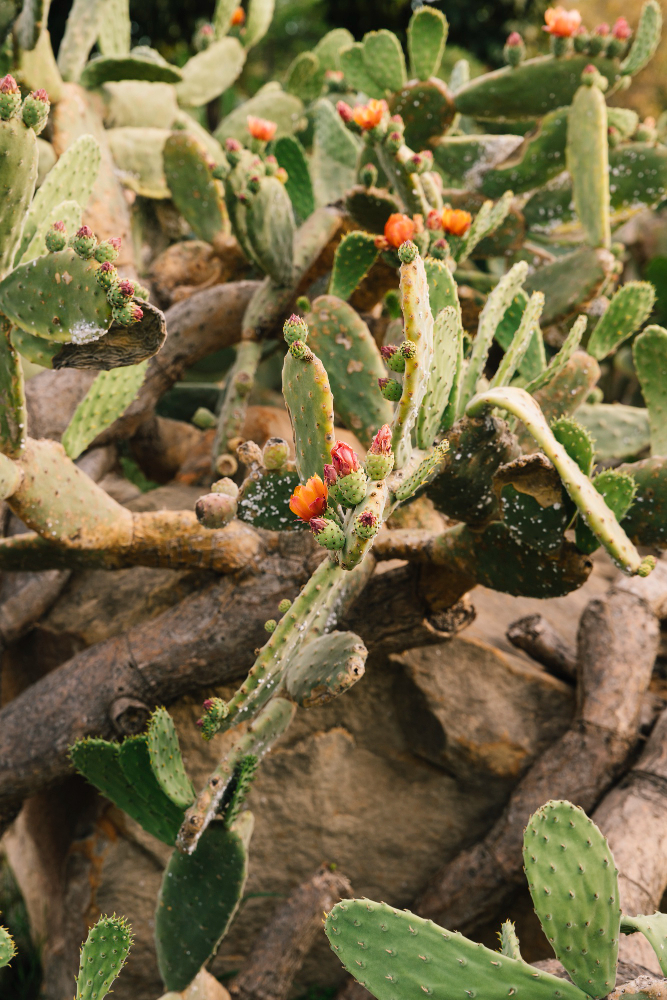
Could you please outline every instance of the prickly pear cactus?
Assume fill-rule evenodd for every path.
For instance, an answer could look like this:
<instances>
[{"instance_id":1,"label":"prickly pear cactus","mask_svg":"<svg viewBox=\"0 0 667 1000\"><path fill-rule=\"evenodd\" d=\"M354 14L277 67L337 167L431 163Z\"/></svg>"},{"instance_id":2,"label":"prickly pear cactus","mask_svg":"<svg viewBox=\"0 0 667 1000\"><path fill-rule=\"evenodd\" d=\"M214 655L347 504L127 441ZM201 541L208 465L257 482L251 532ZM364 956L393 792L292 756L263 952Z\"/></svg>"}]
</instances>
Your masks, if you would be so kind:
<instances>
[{"instance_id":1,"label":"prickly pear cactus","mask_svg":"<svg viewBox=\"0 0 667 1000\"><path fill-rule=\"evenodd\" d=\"M81 951L79 972L76 983L76 1000L103 1000L125 964L133 940L131 928L124 919L114 916L102 916L91 929Z\"/></svg>"}]
</instances>

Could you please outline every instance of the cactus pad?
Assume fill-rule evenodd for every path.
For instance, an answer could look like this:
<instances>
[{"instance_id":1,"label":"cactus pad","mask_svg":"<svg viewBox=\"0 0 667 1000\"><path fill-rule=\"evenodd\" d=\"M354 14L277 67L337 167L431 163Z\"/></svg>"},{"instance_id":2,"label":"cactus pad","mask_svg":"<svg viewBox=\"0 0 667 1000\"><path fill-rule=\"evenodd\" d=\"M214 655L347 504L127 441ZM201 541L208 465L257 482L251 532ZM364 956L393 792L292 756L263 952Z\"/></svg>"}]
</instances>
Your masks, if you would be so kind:
<instances>
[{"instance_id":1,"label":"cactus pad","mask_svg":"<svg viewBox=\"0 0 667 1000\"><path fill-rule=\"evenodd\" d=\"M294 251L295 221L291 200L284 186L278 178L269 176L259 179L259 190L249 196L246 217L247 234L252 246L255 259L278 286L287 286L291 284L294 270Z\"/></svg>"},{"instance_id":2,"label":"cactus pad","mask_svg":"<svg viewBox=\"0 0 667 1000\"><path fill-rule=\"evenodd\" d=\"M0 123L0 278L12 266L17 250L20 246L26 213L34 192L38 165L37 141L34 131L16 117Z\"/></svg>"},{"instance_id":3,"label":"cactus pad","mask_svg":"<svg viewBox=\"0 0 667 1000\"><path fill-rule=\"evenodd\" d=\"M155 50L142 46L136 48L126 55L101 57L90 61L81 74L80 83L88 89L94 89L107 82L127 80L141 80L155 82L178 83L182 78L181 71L171 64L166 62Z\"/></svg>"},{"instance_id":4,"label":"cactus pad","mask_svg":"<svg viewBox=\"0 0 667 1000\"><path fill-rule=\"evenodd\" d=\"M349 972L379 1000L401 1000L426 993L442 1000L455 1000L472 992L480 1000L490 1000L509 993L518 1000L581 1000L581 992L570 983L538 970L520 960L507 957L409 912L398 910L386 904L362 899L340 901L326 917L325 930L332 949Z\"/></svg>"},{"instance_id":5,"label":"cactus pad","mask_svg":"<svg viewBox=\"0 0 667 1000\"><path fill-rule=\"evenodd\" d=\"M524 834L524 865L534 906L546 935L574 983L589 996L597 998L605 996L615 987L620 919L620 908L617 872L608 843L600 831L581 809L566 801L551 801L541 808L530 818Z\"/></svg>"},{"instance_id":6,"label":"cactus pad","mask_svg":"<svg viewBox=\"0 0 667 1000\"><path fill-rule=\"evenodd\" d=\"M288 93L292 93L306 103L316 100L320 96L324 79L324 71L320 64L318 57L312 52L301 52L294 59L288 68L285 84L285 89Z\"/></svg>"},{"instance_id":7,"label":"cactus pad","mask_svg":"<svg viewBox=\"0 0 667 1000\"><path fill-rule=\"evenodd\" d=\"M393 194L385 190L372 187L355 186L346 195L345 200L346 208L355 221L369 232L381 234L390 215L402 212L402 206Z\"/></svg>"},{"instance_id":8,"label":"cactus pad","mask_svg":"<svg viewBox=\"0 0 667 1000\"><path fill-rule=\"evenodd\" d=\"M393 96L390 101L390 113L401 115L405 125L405 141L412 149L421 150L430 146L431 141L442 136L453 122L455 112L453 99L444 81L433 78L425 81L417 80L403 85ZM423 8L430 13L438 13L431 8Z\"/></svg>"},{"instance_id":9,"label":"cactus pad","mask_svg":"<svg viewBox=\"0 0 667 1000\"><path fill-rule=\"evenodd\" d=\"M226 213L219 183L214 179L206 151L194 137L183 131L178 131L171 134L164 144L163 159L165 177L175 205L199 238L211 242L225 227Z\"/></svg>"},{"instance_id":10,"label":"cactus pad","mask_svg":"<svg viewBox=\"0 0 667 1000\"><path fill-rule=\"evenodd\" d=\"M448 23L446 17L438 10L424 5L416 10L411 17L408 27L408 47L412 76L424 81L437 75L444 52L448 31Z\"/></svg>"},{"instance_id":11,"label":"cactus pad","mask_svg":"<svg viewBox=\"0 0 667 1000\"><path fill-rule=\"evenodd\" d=\"M583 84L577 91L568 115L567 138L567 168L572 180L574 203L577 215L586 235L586 242L595 247L609 247L611 242L609 210L609 191L608 132L606 102L599 86Z\"/></svg>"},{"instance_id":12,"label":"cactus pad","mask_svg":"<svg viewBox=\"0 0 667 1000\"><path fill-rule=\"evenodd\" d=\"M416 430L418 447L425 448L430 447L440 427L442 417L446 409L457 372L457 368L461 351L463 331L458 310L452 306L447 306L436 315L433 330L434 358L429 372L427 389L418 416Z\"/></svg>"},{"instance_id":13,"label":"cactus pad","mask_svg":"<svg viewBox=\"0 0 667 1000\"><path fill-rule=\"evenodd\" d=\"M0 968L5 968L16 954L16 946L10 934L4 927L0 927Z\"/></svg>"},{"instance_id":14,"label":"cactus pad","mask_svg":"<svg viewBox=\"0 0 667 1000\"><path fill-rule=\"evenodd\" d=\"M586 427L571 417L561 417L552 422L550 426L555 438L575 461L585 475L590 476L593 466L595 447L595 441Z\"/></svg>"},{"instance_id":15,"label":"cactus pad","mask_svg":"<svg viewBox=\"0 0 667 1000\"><path fill-rule=\"evenodd\" d=\"M18 458L23 449L27 433L27 414L23 374L20 360L17 351L10 338L10 329L6 322L0 325L0 453L11 458Z\"/></svg>"},{"instance_id":16,"label":"cactus pad","mask_svg":"<svg viewBox=\"0 0 667 1000\"><path fill-rule=\"evenodd\" d=\"M593 478L593 485L604 498L607 505L619 522L625 517L634 501L637 490L636 484L632 476L617 469L606 469ZM600 542L590 529L578 518L575 530L575 541L578 549L587 555L599 549Z\"/></svg>"},{"instance_id":17,"label":"cactus pad","mask_svg":"<svg viewBox=\"0 0 667 1000\"><path fill-rule=\"evenodd\" d=\"M528 191L545 183L562 172L564 168L567 131L568 108L560 108L545 115L535 135L527 137L515 153L511 154L509 163L490 170L484 175L480 188L487 197L497 198L510 187L516 194Z\"/></svg>"},{"instance_id":18,"label":"cactus pad","mask_svg":"<svg viewBox=\"0 0 667 1000\"><path fill-rule=\"evenodd\" d=\"M294 436L297 469L302 483L315 474L322 476L324 465L330 462L330 450L334 443L333 399L326 370L318 357L311 352L309 360L295 358L289 351L285 357L282 379L283 393L290 417Z\"/></svg>"},{"instance_id":19,"label":"cactus pad","mask_svg":"<svg viewBox=\"0 0 667 1000\"><path fill-rule=\"evenodd\" d=\"M494 333L494 338L504 351L508 350L520 325L528 300L527 294L520 288L514 298L507 308ZM545 349L541 331L538 326L535 331L526 351L518 366L518 370L521 375L529 380L538 377L546 366Z\"/></svg>"},{"instance_id":20,"label":"cactus pad","mask_svg":"<svg viewBox=\"0 0 667 1000\"><path fill-rule=\"evenodd\" d=\"M656 954L663 976L667 976L667 915L656 911L653 915L621 916L621 933L630 934L640 931L648 941Z\"/></svg>"},{"instance_id":21,"label":"cactus pad","mask_svg":"<svg viewBox=\"0 0 667 1000\"><path fill-rule=\"evenodd\" d=\"M651 436L651 452L655 455L667 455L667 422L665 418L667 407L667 383L665 379L667 371L667 331L659 326L653 325L646 328L636 339L633 346L634 363L648 412Z\"/></svg>"},{"instance_id":22,"label":"cactus pad","mask_svg":"<svg viewBox=\"0 0 667 1000\"><path fill-rule=\"evenodd\" d=\"M405 85L407 78L404 55L397 37L390 30L382 29L378 31L367 32L363 39L363 59L367 71L381 90L393 93Z\"/></svg>"},{"instance_id":23,"label":"cactus pad","mask_svg":"<svg viewBox=\"0 0 667 1000\"><path fill-rule=\"evenodd\" d=\"M361 92L372 98L381 98L384 94L383 88L379 86L367 68L364 58L364 47L362 43L354 43L343 48L340 54L341 68L344 74L345 80L350 88Z\"/></svg>"},{"instance_id":24,"label":"cactus pad","mask_svg":"<svg viewBox=\"0 0 667 1000\"><path fill-rule=\"evenodd\" d=\"M175 87L180 106L199 107L215 99L234 83L244 66L246 55L244 48L236 38L228 37L214 42L204 50L192 56L182 68L182 79Z\"/></svg>"},{"instance_id":25,"label":"cactus pad","mask_svg":"<svg viewBox=\"0 0 667 1000\"><path fill-rule=\"evenodd\" d=\"M77 232L81 225L82 213L81 205L77 201L71 200L59 204L46 215L38 226L32 238L19 258L17 258L17 263L26 263L47 253L46 236L54 223L58 221L63 223L67 232L72 233ZM19 250L23 245L23 240Z\"/></svg>"},{"instance_id":26,"label":"cactus pad","mask_svg":"<svg viewBox=\"0 0 667 1000\"><path fill-rule=\"evenodd\" d=\"M164 708L158 708L152 713L147 735L147 742L152 769L159 784L170 799L179 807L186 808L191 804L194 798L194 791L192 783L186 773L181 754L177 735L172 718Z\"/></svg>"},{"instance_id":27,"label":"cactus pad","mask_svg":"<svg viewBox=\"0 0 667 1000\"><path fill-rule=\"evenodd\" d=\"M147 360L139 364L102 372L98 375L84 398L79 404L62 438L62 443L69 458L76 459L100 433L124 413L138 392L146 374Z\"/></svg>"},{"instance_id":28,"label":"cactus pad","mask_svg":"<svg viewBox=\"0 0 667 1000\"><path fill-rule=\"evenodd\" d=\"M529 294L539 289L545 296L545 306L542 320L542 324L552 324L567 318L583 308L598 295L609 274L612 261L607 251L589 247L583 247L561 257L555 261L537 269L527 277L524 288Z\"/></svg>"},{"instance_id":29,"label":"cactus pad","mask_svg":"<svg viewBox=\"0 0 667 1000\"><path fill-rule=\"evenodd\" d=\"M90 930L87 938L81 949L79 972L76 984L76 1000L103 1000L125 964L133 940L131 927L124 919L114 916L102 916Z\"/></svg>"},{"instance_id":30,"label":"cactus pad","mask_svg":"<svg viewBox=\"0 0 667 1000\"><path fill-rule=\"evenodd\" d=\"M320 205L325 205L342 198L355 183L359 148L359 142L344 125L339 116L330 103L324 98L318 101L313 109L314 127L313 150L311 165L316 202Z\"/></svg>"},{"instance_id":31,"label":"cactus pad","mask_svg":"<svg viewBox=\"0 0 667 1000\"><path fill-rule=\"evenodd\" d=\"M155 355L161 348L166 338L166 322L163 312L143 300L132 300L141 307L143 314L142 319L127 326L114 321L111 326L109 332L98 340L80 344L72 343L57 345L61 349L52 357L51 366L55 369L70 367L84 369L103 370L137 364Z\"/></svg>"},{"instance_id":32,"label":"cactus pad","mask_svg":"<svg viewBox=\"0 0 667 1000\"><path fill-rule=\"evenodd\" d=\"M279 165L287 171L288 177L285 187L290 198L295 212L299 219L303 221L313 213L315 206L313 188L307 159L302 145L297 139L291 136L281 136L274 144L273 151Z\"/></svg>"},{"instance_id":33,"label":"cactus pad","mask_svg":"<svg viewBox=\"0 0 667 1000\"><path fill-rule=\"evenodd\" d=\"M11 331L10 338L12 343L18 352L29 361L42 367L51 369L53 359L60 351L61 345L30 334L14 326Z\"/></svg>"},{"instance_id":34,"label":"cactus pad","mask_svg":"<svg viewBox=\"0 0 667 1000\"><path fill-rule=\"evenodd\" d=\"M329 289L329 294L347 301L377 259L379 251L376 247L374 238L371 234L359 231L353 231L345 235L339 244L336 250Z\"/></svg>"},{"instance_id":35,"label":"cactus pad","mask_svg":"<svg viewBox=\"0 0 667 1000\"><path fill-rule=\"evenodd\" d=\"M614 458L624 460L636 457L650 445L650 433L648 415L646 408L616 404L601 404L585 404L576 410L576 418L589 432L595 443L595 455L598 462Z\"/></svg>"},{"instance_id":36,"label":"cactus pad","mask_svg":"<svg viewBox=\"0 0 667 1000\"><path fill-rule=\"evenodd\" d=\"M641 327L652 311L655 301L655 290L649 282L631 281L622 286L614 295L607 309L591 334L587 347L588 353L599 360L616 351L619 346Z\"/></svg>"},{"instance_id":37,"label":"cactus pad","mask_svg":"<svg viewBox=\"0 0 667 1000\"><path fill-rule=\"evenodd\" d=\"M655 52L660 40L662 25L662 13L661 8L657 0L648 0L643 6L640 18L631 49L621 65L621 72L625 75L636 74L647 64Z\"/></svg>"},{"instance_id":38,"label":"cactus pad","mask_svg":"<svg viewBox=\"0 0 667 1000\"><path fill-rule=\"evenodd\" d=\"M288 694L299 706L307 708L319 706L331 701L361 679L364 673L367 650L359 636L354 633L333 631L304 645L288 665L285 682Z\"/></svg>"},{"instance_id":39,"label":"cactus pad","mask_svg":"<svg viewBox=\"0 0 667 1000\"><path fill-rule=\"evenodd\" d=\"M224 118L214 133L217 140L224 144L224 140L230 137L236 138L243 143L248 139L247 118L250 115L271 120L277 124L277 137L293 132L303 112L303 103L297 96L281 91L278 85L267 84L251 98Z\"/></svg>"},{"instance_id":40,"label":"cactus pad","mask_svg":"<svg viewBox=\"0 0 667 1000\"><path fill-rule=\"evenodd\" d=\"M289 469L278 471L256 471L246 478L239 493L237 513L238 519L252 524L256 527L275 531L298 530L307 527L304 523L293 516L289 508L289 500L299 482L298 472Z\"/></svg>"},{"instance_id":41,"label":"cactus pad","mask_svg":"<svg viewBox=\"0 0 667 1000\"><path fill-rule=\"evenodd\" d=\"M184 990L198 973L201 967L215 952L230 924L242 898L248 867L247 847L236 829L228 830L222 822L213 820L201 836L194 853L187 855L174 851L165 870L155 916L155 936L159 970L167 990Z\"/></svg>"}]
</instances>

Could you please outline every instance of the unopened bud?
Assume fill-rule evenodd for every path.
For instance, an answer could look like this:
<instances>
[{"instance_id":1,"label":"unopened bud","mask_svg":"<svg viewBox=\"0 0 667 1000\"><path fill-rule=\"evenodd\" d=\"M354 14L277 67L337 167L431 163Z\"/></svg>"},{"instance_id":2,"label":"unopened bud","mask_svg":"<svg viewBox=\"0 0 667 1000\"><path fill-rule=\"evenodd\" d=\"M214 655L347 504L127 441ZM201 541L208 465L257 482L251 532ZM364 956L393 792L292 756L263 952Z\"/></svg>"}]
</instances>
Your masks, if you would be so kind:
<instances>
[{"instance_id":1,"label":"unopened bud","mask_svg":"<svg viewBox=\"0 0 667 1000\"><path fill-rule=\"evenodd\" d=\"M23 104L22 115L25 125L32 128L36 134L40 134L45 126L48 118L50 107L50 101L47 93L43 88L30 93L26 98Z\"/></svg>"},{"instance_id":2,"label":"unopened bud","mask_svg":"<svg viewBox=\"0 0 667 1000\"><path fill-rule=\"evenodd\" d=\"M89 259L93 256L97 243L97 239L91 229L87 225L83 225L70 240L70 245L79 256L85 259Z\"/></svg>"},{"instance_id":3,"label":"unopened bud","mask_svg":"<svg viewBox=\"0 0 667 1000\"><path fill-rule=\"evenodd\" d=\"M233 480L228 477L223 477L212 484L211 489L211 493L223 494L235 499L239 496L239 488Z\"/></svg>"},{"instance_id":4,"label":"unopened bud","mask_svg":"<svg viewBox=\"0 0 667 1000\"><path fill-rule=\"evenodd\" d=\"M294 344L297 340L303 343L307 341L309 331L308 326L304 319L296 314L292 314L285 322L283 328L283 336L288 345Z\"/></svg>"},{"instance_id":5,"label":"unopened bud","mask_svg":"<svg viewBox=\"0 0 667 1000\"><path fill-rule=\"evenodd\" d=\"M367 189L375 186L378 176L378 168L373 164L368 162L362 169L360 173L362 183Z\"/></svg>"},{"instance_id":6,"label":"unopened bud","mask_svg":"<svg viewBox=\"0 0 667 1000\"><path fill-rule=\"evenodd\" d=\"M207 529L216 529L223 528L235 517L237 506L237 499L224 493L210 493L198 498L195 507L195 513L200 524Z\"/></svg>"},{"instance_id":7,"label":"unopened bud","mask_svg":"<svg viewBox=\"0 0 667 1000\"><path fill-rule=\"evenodd\" d=\"M401 399L402 392L402 387L401 383L394 379L388 378L379 378L378 383L381 393L385 399L395 402Z\"/></svg>"},{"instance_id":8,"label":"unopened bud","mask_svg":"<svg viewBox=\"0 0 667 1000\"><path fill-rule=\"evenodd\" d=\"M67 235L65 226L62 221L56 221L47 231L45 235L45 242L47 249L51 252L57 252L63 250L67 244Z\"/></svg>"},{"instance_id":9,"label":"unopened bud","mask_svg":"<svg viewBox=\"0 0 667 1000\"><path fill-rule=\"evenodd\" d=\"M274 619L268 619L264 624L264 628L267 633L272 634L277 627L277 621Z\"/></svg>"},{"instance_id":10,"label":"unopened bud","mask_svg":"<svg viewBox=\"0 0 667 1000\"><path fill-rule=\"evenodd\" d=\"M292 603L288 598L281 600L278 606L278 609L281 615L283 615L291 608Z\"/></svg>"},{"instance_id":11,"label":"unopened bud","mask_svg":"<svg viewBox=\"0 0 667 1000\"><path fill-rule=\"evenodd\" d=\"M308 346L303 341L297 340L290 344L289 351L293 358L307 362L311 361L314 355Z\"/></svg>"},{"instance_id":12,"label":"unopened bud","mask_svg":"<svg viewBox=\"0 0 667 1000\"><path fill-rule=\"evenodd\" d=\"M18 86L14 77L8 74L0 82L0 119L4 120L8 120L15 116L21 107L21 95Z\"/></svg>"},{"instance_id":13,"label":"unopened bud","mask_svg":"<svg viewBox=\"0 0 667 1000\"><path fill-rule=\"evenodd\" d=\"M269 470L280 470L285 466L289 457L289 445L287 441L279 437L271 437L265 443L262 454L262 459L264 467Z\"/></svg>"},{"instance_id":14,"label":"unopened bud","mask_svg":"<svg viewBox=\"0 0 667 1000\"><path fill-rule=\"evenodd\" d=\"M337 102L336 109L343 122L347 124L353 120L353 109L345 102L341 100Z\"/></svg>"},{"instance_id":15,"label":"unopened bud","mask_svg":"<svg viewBox=\"0 0 667 1000\"><path fill-rule=\"evenodd\" d=\"M95 273L96 280L105 291L109 292L118 282L118 274L117 270L113 264L109 262L105 262L99 267Z\"/></svg>"},{"instance_id":16,"label":"unopened bud","mask_svg":"<svg viewBox=\"0 0 667 1000\"><path fill-rule=\"evenodd\" d=\"M95 259L101 264L114 261L118 258L121 242L121 237L114 237L100 243L95 247L94 255Z\"/></svg>"},{"instance_id":17,"label":"unopened bud","mask_svg":"<svg viewBox=\"0 0 667 1000\"><path fill-rule=\"evenodd\" d=\"M522 36L514 30L508 37L503 50L504 57L506 61L510 66L515 67L519 65L524 59L526 54L526 48Z\"/></svg>"},{"instance_id":18,"label":"unopened bud","mask_svg":"<svg viewBox=\"0 0 667 1000\"><path fill-rule=\"evenodd\" d=\"M127 304L128 300L134 296L135 292L135 287L133 282L128 279L122 279L113 286L107 293L107 299L111 305L120 308Z\"/></svg>"},{"instance_id":19,"label":"unopened bud","mask_svg":"<svg viewBox=\"0 0 667 1000\"><path fill-rule=\"evenodd\" d=\"M129 326L143 319L143 310L133 302L129 301L123 306L113 308L112 313L114 320L119 324L123 326Z\"/></svg>"},{"instance_id":20,"label":"unopened bud","mask_svg":"<svg viewBox=\"0 0 667 1000\"><path fill-rule=\"evenodd\" d=\"M399 260L405 264L413 262L419 257L419 251L415 243L411 241L405 241L398 249Z\"/></svg>"}]
</instances>

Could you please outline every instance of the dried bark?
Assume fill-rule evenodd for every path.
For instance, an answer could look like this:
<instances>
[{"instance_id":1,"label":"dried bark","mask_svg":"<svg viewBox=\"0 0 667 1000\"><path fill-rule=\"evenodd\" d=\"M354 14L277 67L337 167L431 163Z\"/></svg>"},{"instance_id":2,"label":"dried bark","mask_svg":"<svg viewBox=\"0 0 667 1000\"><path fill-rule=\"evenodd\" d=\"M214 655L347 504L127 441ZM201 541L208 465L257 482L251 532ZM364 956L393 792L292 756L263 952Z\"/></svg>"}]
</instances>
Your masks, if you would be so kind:
<instances>
[{"instance_id":1,"label":"dried bark","mask_svg":"<svg viewBox=\"0 0 667 1000\"><path fill-rule=\"evenodd\" d=\"M315 874L292 892L285 904L280 907L258 938L245 966L230 987L231 996L237 1000L286 1000L294 980L301 968L308 952L321 932L323 912L328 912L339 899L352 896L352 889L347 878L323 865Z\"/></svg>"},{"instance_id":2,"label":"dried bark","mask_svg":"<svg viewBox=\"0 0 667 1000\"><path fill-rule=\"evenodd\" d=\"M578 711L573 727L534 764L515 789L504 812L483 841L463 851L437 874L417 902L417 912L446 926L465 931L486 917L492 917L514 888L523 882L521 845L523 830L531 813L550 798L566 798L590 812L623 769L636 743L642 697L648 686L658 646L659 630L657 617L647 601L640 597L641 583L635 583L633 592L614 590L603 600L591 600L581 619L578 641ZM642 591L656 604L647 586Z\"/></svg>"},{"instance_id":3,"label":"dried bark","mask_svg":"<svg viewBox=\"0 0 667 1000\"><path fill-rule=\"evenodd\" d=\"M553 627L549 621L539 614L532 614L519 619L509 625L506 635L509 641L515 646L523 650L532 658L541 664L551 673L562 680L573 682L576 677L576 654Z\"/></svg>"}]
</instances>

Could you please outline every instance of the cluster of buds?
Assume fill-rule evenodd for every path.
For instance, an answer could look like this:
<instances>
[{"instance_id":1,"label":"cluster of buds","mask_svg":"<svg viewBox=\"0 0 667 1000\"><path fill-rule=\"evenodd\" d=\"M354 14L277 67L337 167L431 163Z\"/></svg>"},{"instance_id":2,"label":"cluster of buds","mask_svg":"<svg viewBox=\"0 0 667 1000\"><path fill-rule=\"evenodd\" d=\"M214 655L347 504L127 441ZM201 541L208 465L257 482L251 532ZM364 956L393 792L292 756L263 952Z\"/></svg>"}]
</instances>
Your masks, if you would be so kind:
<instances>
[{"instance_id":1,"label":"cluster of buds","mask_svg":"<svg viewBox=\"0 0 667 1000\"><path fill-rule=\"evenodd\" d=\"M440 210L434 210L430 212L427 221L427 226L429 230L437 232L441 231L450 236L461 237L465 235L471 226L472 220L472 216L470 212L460 209L454 209L447 206Z\"/></svg>"},{"instance_id":2,"label":"cluster of buds","mask_svg":"<svg viewBox=\"0 0 667 1000\"><path fill-rule=\"evenodd\" d=\"M384 227L384 235L375 237L375 245L379 250L397 249L405 242L412 239L415 234L423 231L423 218L418 215L413 218L401 213L392 213L387 220Z\"/></svg>"},{"instance_id":3,"label":"cluster of buds","mask_svg":"<svg viewBox=\"0 0 667 1000\"><path fill-rule=\"evenodd\" d=\"M32 128L36 134L40 134L46 124L50 108L50 102L47 92L43 89L33 91L22 101L20 90L16 81L12 75L8 74L0 81L0 119L7 121L17 116L22 110L22 117L25 125Z\"/></svg>"},{"instance_id":4,"label":"cluster of buds","mask_svg":"<svg viewBox=\"0 0 667 1000\"><path fill-rule=\"evenodd\" d=\"M275 176L281 183L286 184L288 179L288 174L285 168L279 166L278 162L275 156L270 155L265 158L264 164L267 176Z\"/></svg>"},{"instance_id":5,"label":"cluster of buds","mask_svg":"<svg viewBox=\"0 0 667 1000\"><path fill-rule=\"evenodd\" d=\"M380 126L388 113L388 106L386 100L371 99L367 104L351 107L341 100L337 103L336 108L343 122L356 132L368 132Z\"/></svg>"},{"instance_id":6,"label":"cluster of buds","mask_svg":"<svg viewBox=\"0 0 667 1000\"><path fill-rule=\"evenodd\" d=\"M277 123L260 117L249 115L247 118L247 128L252 138L262 143L266 143L270 141L274 138L277 128Z\"/></svg>"},{"instance_id":7,"label":"cluster of buds","mask_svg":"<svg viewBox=\"0 0 667 1000\"><path fill-rule=\"evenodd\" d=\"M384 424L373 439L365 460L366 470L370 479L375 481L385 479L393 469L394 463L394 455L392 449L392 435L390 425Z\"/></svg>"},{"instance_id":8,"label":"cluster of buds","mask_svg":"<svg viewBox=\"0 0 667 1000\"><path fill-rule=\"evenodd\" d=\"M229 709L223 699L217 697L206 699L203 703L202 708L204 713L203 717L196 721L196 725L202 731L202 735L205 740L210 740L217 732L222 722L229 713Z\"/></svg>"}]
</instances>

